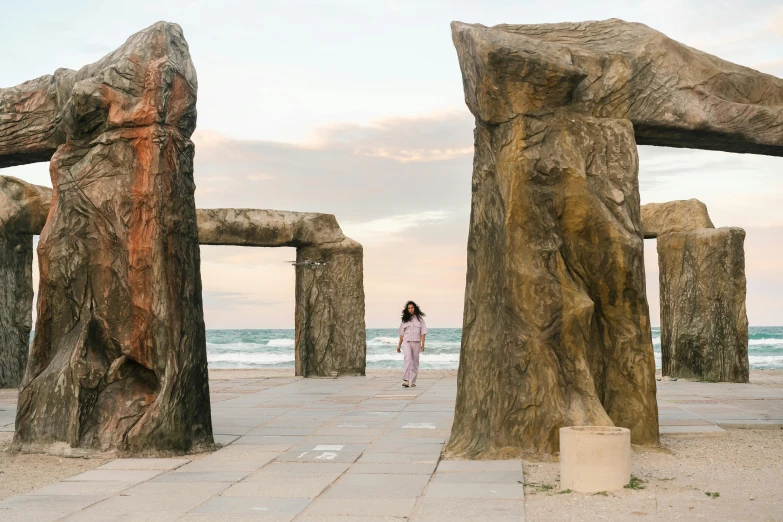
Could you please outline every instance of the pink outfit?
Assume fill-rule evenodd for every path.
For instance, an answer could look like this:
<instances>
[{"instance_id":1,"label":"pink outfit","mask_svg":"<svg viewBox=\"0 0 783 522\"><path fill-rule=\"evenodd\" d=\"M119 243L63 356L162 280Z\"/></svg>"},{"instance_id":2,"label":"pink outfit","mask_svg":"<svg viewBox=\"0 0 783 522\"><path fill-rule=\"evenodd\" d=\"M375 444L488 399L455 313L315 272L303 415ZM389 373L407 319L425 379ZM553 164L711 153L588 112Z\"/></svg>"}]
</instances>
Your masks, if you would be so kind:
<instances>
[{"instance_id":1,"label":"pink outfit","mask_svg":"<svg viewBox=\"0 0 783 522\"><path fill-rule=\"evenodd\" d=\"M399 330L399 335L403 337L402 350L404 354L404 371L403 380L415 383L418 374L419 358L421 351L421 336L426 335L427 331L426 323L421 319L414 316L410 321L401 323Z\"/></svg>"}]
</instances>

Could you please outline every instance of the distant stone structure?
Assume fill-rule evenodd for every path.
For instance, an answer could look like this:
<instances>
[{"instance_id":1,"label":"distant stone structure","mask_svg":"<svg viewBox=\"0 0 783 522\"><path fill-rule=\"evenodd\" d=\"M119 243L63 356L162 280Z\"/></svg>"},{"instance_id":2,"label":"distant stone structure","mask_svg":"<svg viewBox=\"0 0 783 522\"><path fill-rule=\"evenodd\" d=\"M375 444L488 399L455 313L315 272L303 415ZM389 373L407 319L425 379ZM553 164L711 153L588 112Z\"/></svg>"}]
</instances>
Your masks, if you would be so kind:
<instances>
[{"instance_id":1,"label":"distant stone structure","mask_svg":"<svg viewBox=\"0 0 783 522\"><path fill-rule=\"evenodd\" d=\"M207 209L196 211L200 244L260 247L297 247L296 275L295 348L295 374L307 377L331 377L335 371L341 376L364 375L366 363L366 342L364 317L363 250L360 244L344 236L334 216L327 214L248 209ZM6 282L0 303L0 316L9 318L0 324L0 387L17 387L22 378L27 360L32 310L32 236L42 232L51 203L51 189L0 175L0 217L0 250L0 277Z\"/></svg>"},{"instance_id":2,"label":"distant stone structure","mask_svg":"<svg viewBox=\"0 0 783 522\"><path fill-rule=\"evenodd\" d=\"M21 383L28 357L32 319L32 303L34 292L32 281L33 235L39 234L45 223L51 200L51 189L30 184L12 177L0 176L0 388L15 388Z\"/></svg>"},{"instance_id":3,"label":"distant stone structure","mask_svg":"<svg viewBox=\"0 0 783 522\"><path fill-rule=\"evenodd\" d=\"M681 44L641 24L610 20L582 23L483 26L452 22L452 34L462 73L466 103L476 119L471 219L468 246L468 268L455 421L445 454L452 457L503 458L527 452L557 452L559 427L575 425L614 425L629 428L634 444L658 444L655 372L643 268L643 232L639 200L637 144L696 148L783 156L783 80L717 58Z\"/></svg>"},{"instance_id":4,"label":"distant stone structure","mask_svg":"<svg viewBox=\"0 0 783 522\"><path fill-rule=\"evenodd\" d=\"M192 133L196 124L196 74L180 26L160 22L130 37L124 45L97 62L77 71L63 70L0 92L0 167L51 159L50 170L54 188L51 209L38 246L40 277L36 330L19 396L14 445L32 448L63 442L75 447L136 453L179 452L213 444L201 288L200 262L194 197Z\"/></svg>"},{"instance_id":5,"label":"distant stone structure","mask_svg":"<svg viewBox=\"0 0 783 522\"><path fill-rule=\"evenodd\" d=\"M641 211L645 238L657 238L660 289L662 375L725 382L749 382L748 342L748 322L746 310L746 283L744 265L744 230L737 228L714 228L703 202L693 199L659 204L653 203L642 206Z\"/></svg>"},{"instance_id":6,"label":"distant stone structure","mask_svg":"<svg viewBox=\"0 0 783 522\"><path fill-rule=\"evenodd\" d=\"M297 247L295 295L295 374L308 377L330 377L335 371L339 375L364 375L366 362L365 301L363 282L363 250L360 244L344 236L334 216L326 214L247 209L202 209L197 211L200 244L233 245L260 247Z\"/></svg>"}]
</instances>

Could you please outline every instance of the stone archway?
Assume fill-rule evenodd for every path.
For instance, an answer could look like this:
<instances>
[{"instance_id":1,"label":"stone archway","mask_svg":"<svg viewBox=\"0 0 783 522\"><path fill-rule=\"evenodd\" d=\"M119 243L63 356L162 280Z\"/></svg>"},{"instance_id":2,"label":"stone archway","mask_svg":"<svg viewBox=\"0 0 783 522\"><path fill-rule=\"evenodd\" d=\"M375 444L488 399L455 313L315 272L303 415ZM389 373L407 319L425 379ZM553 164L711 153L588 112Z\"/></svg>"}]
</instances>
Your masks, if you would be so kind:
<instances>
[{"instance_id":1,"label":"stone archway","mask_svg":"<svg viewBox=\"0 0 783 522\"><path fill-rule=\"evenodd\" d=\"M659 441L654 365L643 261L643 235L639 201L637 144L695 148L783 156L783 80L720 59L681 44L644 25L614 19L596 22L489 26L452 22L452 36L461 69L466 103L476 120L467 280L455 419L446 454L454 457L489 458L559 450L559 427L574 425L614 425L630 428L633 443L655 445Z\"/></svg>"},{"instance_id":2,"label":"stone archway","mask_svg":"<svg viewBox=\"0 0 783 522\"><path fill-rule=\"evenodd\" d=\"M365 375L366 341L364 316L363 251L360 244L344 236L334 216L327 214L248 209L199 209L197 213L200 245L234 245L256 247L297 247L297 257L295 292L296 296L295 327L296 375L311 377L339 375Z\"/></svg>"}]
</instances>

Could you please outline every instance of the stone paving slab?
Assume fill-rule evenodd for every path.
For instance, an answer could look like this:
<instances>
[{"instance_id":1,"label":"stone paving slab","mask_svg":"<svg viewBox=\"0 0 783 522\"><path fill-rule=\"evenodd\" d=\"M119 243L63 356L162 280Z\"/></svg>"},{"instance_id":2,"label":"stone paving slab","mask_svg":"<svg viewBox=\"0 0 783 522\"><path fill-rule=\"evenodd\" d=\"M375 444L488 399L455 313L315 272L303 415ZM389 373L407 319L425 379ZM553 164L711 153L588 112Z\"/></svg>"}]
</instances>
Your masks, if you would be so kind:
<instances>
[{"instance_id":1,"label":"stone paving slab","mask_svg":"<svg viewBox=\"0 0 783 522\"><path fill-rule=\"evenodd\" d=\"M101 495L21 495L0 501L0 510L12 508L15 509L26 509L77 510L82 509L107 498Z\"/></svg>"},{"instance_id":2,"label":"stone paving slab","mask_svg":"<svg viewBox=\"0 0 783 522\"><path fill-rule=\"evenodd\" d=\"M375 499L414 498L420 496L431 478L425 475L363 474L346 474L341 478L324 494L324 498Z\"/></svg>"},{"instance_id":3,"label":"stone paving slab","mask_svg":"<svg viewBox=\"0 0 783 522\"><path fill-rule=\"evenodd\" d=\"M135 483L131 482L107 481L96 482L86 481L61 481L40 488L29 493L28 495L42 495L46 496L67 495L97 496L108 497L119 493L134 487Z\"/></svg>"},{"instance_id":4,"label":"stone paving slab","mask_svg":"<svg viewBox=\"0 0 783 522\"><path fill-rule=\"evenodd\" d=\"M257 498L235 497L217 497L207 502L197 509L195 513L228 513L262 515L267 516L272 515L275 519L286 520L291 520L309 504L312 500L304 498Z\"/></svg>"},{"instance_id":5,"label":"stone paving slab","mask_svg":"<svg viewBox=\"0 0 783 522\"><path fill-rule=\"evenodd\" d=\"M255 497L281 497L314 498L318 496L340 477L341 473L315 473L307 475L273 475L267 474L254 476L252 480L247 480L233 485L221 493L222 496Z\"/></svg>"},{"instance_id":6,"label":"stone paving slab","mask_svg":"<svg viewBox=\"0 0 783 522\"><path fill-rule=\"evenodd\" d=\"M84 472L64 480L67 481L85 481L89 482L108 481L114 481L132 483L136 483L143 482L159 475L164 472L161 470L148 470L126 469L97 469Z\"/></svg>"},{"instance_id":7,"label":"stone paving slab","mask_svg":"<svg viewBox=\"0 0 783 522\"><path fill-rule=\"evenodd\" d=\"M180 519L186 513L168 512L112 512L92 507L86 510L76 513L62 520L69 522L173 522Z\"/></svg>"},{"instance_id":8,"label":"stone paving slab","mask_svg":"<svg viewBox=\"0 0 783 522\"><path fill-rule=\"evenodd\" d=\"M421 501L417 507L415 515L410 519L414 522L450 522L458 520L469 520L473 522L523 522L525 518L523 502L516 500L476 499L438 498L426 496Z\"/></svg>"},{"instance_id":9,"label":"stone paving slab","mask_svg":"<svg viewBox=\"0 0 783 522\"><path fill-rule=\"evenodd\" d=\"M312 502L302 514L310 516L319 515L338 516L379 517L409 517L416 503L417 499L413 497L409 498L380 499L354 498L350 499L340 498L326 498L322 496Z\"/></svg>"},{"instance_id":10,"label":"stone paving slab","mask_svg":"<svg viewBox=\"0 0 783 522\"><path fill-rule=\"evenodd\" d=\"M155 514L168 512L182 514L196 508L204 502L203 498L179 493L181 494L155 495L130 495L124 494L110 497L88 508L85 512L89 514L108 513L144 513Z\"/></svg>"},{"instance_id":11,"label":"stone paving slab","mask_svg":"<svg viewBox=\"0 0 783 522\"><path fill-rule=\"evenodd\" d=\"M726 435L726 431L718 426L713 424L698 426L662 426L658 429L660 434L672 437L684 438L705 437L720 437Z\"/></svg>"},{"instance_id":12,"label":"stone paving slab","mask_svg":"<svg viewBox=\"0 0 783 522\"><path fill-rule=\"evenodd\" d=\"M51 522L62 519L73 512L72 510L54 509L28 509L0 509L0 519L4 522Z\"/></svg>"},{"instance_id":13,"label":"stone paving slab","mask_svg":"<svg viewBox=\"0 0 783 522\"><path fill-rule=\"evenodd\" d=\"M246 472L236 472L210 471L208 472L191 472L169 473L155 478L152 482L228 482L232 483L241 480L250 474Z\"/></svg>"},{"instance_id":14,"label":"stone paving slab","mask_svg":"<svg viewBox=\"0 0 783 522\"><path fill-rule=\"evenodd\" d=\"M114 460L97 468L99 470L103 470L107 469L112 470L172 470L189 463L190 459L172 458L151 458L147 459L139 458L123 458Z\"/></svg>"}]
</instances>

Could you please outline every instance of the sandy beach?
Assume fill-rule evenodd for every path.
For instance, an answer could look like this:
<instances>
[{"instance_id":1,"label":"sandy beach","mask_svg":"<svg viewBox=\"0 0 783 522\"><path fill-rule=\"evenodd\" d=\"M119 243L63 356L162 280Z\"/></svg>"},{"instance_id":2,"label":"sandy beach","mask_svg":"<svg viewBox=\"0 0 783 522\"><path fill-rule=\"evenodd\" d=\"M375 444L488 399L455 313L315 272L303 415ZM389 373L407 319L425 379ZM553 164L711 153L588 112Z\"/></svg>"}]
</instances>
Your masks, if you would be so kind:
<instances>
[{"instance_id":1,"label":"sandy beach","mask_svg":"<svg viewBox=\"0 0 783 522\"><path fill-rule=\"evenodd\" d=\"M662 436L660 449L634 447L632 474L640 480L640 489L626 489L601 495L588 495L559 490L557 461L524 462L525 484L525 509L528 521L583 520L589 512L589 520L660 520L690 520L700 518L728 520L745 520L747 512L753 514L752 520L783 520L783 500L780 496L780 479L783 475L783 429L729 429L720 436L700 436L689 438ZM13 433L7 431L0 434L0 500L16 496L105 464L107 458L66 458L61 456L20 454L7 451ZM292 379L292 369L280 370L215 370L210 372L210 380L219 395L228 383L262 379L281 380ZM783 408L783 371L771 370L751 370L751 385L728 385L780 391L773 400L775 412ZM457 370L423 370L422 379L455 379ZM397 370L367 370L368 378L389 379L400 376ZM16 394L16 390L0 390L0 403L11 404ZM203 455L188 456L196 460Z\"/></svg>"}]
</instances>

